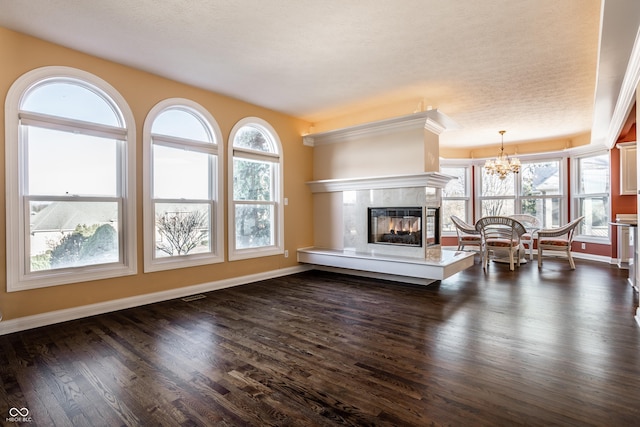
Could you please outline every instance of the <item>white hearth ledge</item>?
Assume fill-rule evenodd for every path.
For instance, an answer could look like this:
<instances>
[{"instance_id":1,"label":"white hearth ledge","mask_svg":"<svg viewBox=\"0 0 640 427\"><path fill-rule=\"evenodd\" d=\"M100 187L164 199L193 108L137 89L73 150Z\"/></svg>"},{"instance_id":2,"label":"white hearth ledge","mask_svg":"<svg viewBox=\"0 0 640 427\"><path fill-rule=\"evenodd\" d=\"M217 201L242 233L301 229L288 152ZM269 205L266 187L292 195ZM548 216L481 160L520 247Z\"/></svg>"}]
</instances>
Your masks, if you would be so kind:
<instances>
[{"instance_id":1,"label":"white hearth ledge","mask_svg":"<svg viewBox=\"0 0 640 427\"><path fill-rule=\"evenodd\" d=\"M374 254L343 250L336 250L311 247L298 249L297 254L298 262L337 269L348 274L365 275L372 277L371 273L379 274L382 279L402 281L413 283L428 284L438 280L443 280L474 265L474 252L446 250L439 247L426 249L426 258L416 258Z\"/></svg>"},{"instance_id":2,"label":"white hearth ledge","mask_svg":"<svg viewBox=\"0 0 640 427\"><path fill-rule=\"evenodd\" d=\"M450 180L457 179L457 177L436 172L424 172L415 174L373 177L334 179L311 181L306 183L310 188L312 193L331 192L361 190L419 187L444 188Z\"/></svg>"}]
</instances>

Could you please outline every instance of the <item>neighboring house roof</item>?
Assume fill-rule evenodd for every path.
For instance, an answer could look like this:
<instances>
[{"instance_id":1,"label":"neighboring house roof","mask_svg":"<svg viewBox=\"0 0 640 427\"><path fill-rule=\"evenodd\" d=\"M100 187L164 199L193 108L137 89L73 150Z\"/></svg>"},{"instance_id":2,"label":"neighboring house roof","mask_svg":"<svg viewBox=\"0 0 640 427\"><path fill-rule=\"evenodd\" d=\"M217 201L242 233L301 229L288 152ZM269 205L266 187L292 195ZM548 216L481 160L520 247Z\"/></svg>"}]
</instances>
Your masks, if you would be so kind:
<instances>
[{"instance_id":1,"label":"neighboring house roof","mask_svg":"<svg viewBox=\"0 0 640 427\"><path fill-rule=\"evenodd\" d=\"M32 215L31 220L31 233L57 231L72 231L79 225L85 225L89 226L94 224L117 223L117 206L111 202L53 202L38 212Z\"/></svg>"},{"instance_id":2,"label":"neighboring house roof","mask_svg":"<svg viewBox=\"0 0 640 427\"><path fill-rule=\"evenodd\" d=\"M549 191L557 191L559 188L559 171L557 165L546 165L537 168L534 176L533 183L533 187L537 190L542 192Z\"/></svg>"}]
</instances>

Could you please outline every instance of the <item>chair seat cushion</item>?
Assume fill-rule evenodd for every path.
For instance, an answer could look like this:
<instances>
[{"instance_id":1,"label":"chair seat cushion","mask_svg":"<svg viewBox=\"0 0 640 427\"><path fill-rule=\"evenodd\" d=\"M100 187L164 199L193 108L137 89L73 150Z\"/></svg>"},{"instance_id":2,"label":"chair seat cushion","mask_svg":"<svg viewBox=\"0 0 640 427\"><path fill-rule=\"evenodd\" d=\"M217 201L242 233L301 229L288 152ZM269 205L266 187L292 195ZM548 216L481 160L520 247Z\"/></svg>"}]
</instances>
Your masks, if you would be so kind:
<instances>
[{"instance_id":1,"label":"chair seat cushion","mask_svg":"<svg viewBox=\"0 0 640 427\"><path fill-rule=\"evenodd\" d=\"M498 247L507 247L507 248L516 246L520 243L516 240L504 239L487 239L485 243L489 246Z\"/></svg>"},{"instance_id":2,"label":"chair seat cushion","mask_svg":"<svg viewBox=\"0 0 640 427\"><path fill-rule=\"evenodd\" d=\"M480 242L481 240L481 236L477 235L464 235L466 236L461 236L460 240L466 242Z\"/></svg>"},{"instance_id":3,"label":"chair seat cushion","mask_svg":"<svg viewBox=\"0 0 640 427\"><path fill-rule=\"evenodd\" d=\"M562 238L545 238L543 239L539 239L538 244L541 245L553 246L566 247L568 246L568 239Z\"/></svg>"}]
</instances>

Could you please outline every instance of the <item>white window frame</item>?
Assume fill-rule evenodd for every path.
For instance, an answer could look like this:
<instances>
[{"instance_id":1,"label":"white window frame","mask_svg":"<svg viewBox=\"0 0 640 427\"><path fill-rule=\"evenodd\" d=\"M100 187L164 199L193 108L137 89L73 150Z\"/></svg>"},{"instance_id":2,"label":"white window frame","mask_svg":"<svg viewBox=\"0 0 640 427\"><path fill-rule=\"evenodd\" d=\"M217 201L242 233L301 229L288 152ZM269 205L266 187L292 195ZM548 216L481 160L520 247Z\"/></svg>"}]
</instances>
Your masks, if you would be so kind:
<instances>
[{"instance_id":1,"label":"white window frame","mask_svg":"<svg viewBox=\"0 0 640 427\"><path fill-rule=\"evenodd\" d=\"M540 197L522 195L522 181L519 174L516 175L514 186L514 194L509 196L482 196L482 180L484 167L484 163L474 163L475 175L475 212L476 218L482 217L482 200L488 200L503 199L513 201L514 205L514 214L520 214L522 209L522 199L549 198L559 198L561 199L559 216L565 219L567 215L568 203L567 191L568 185L568 175L566 171L567 165L567 157L556 153L545 153L525 156L519 156L522 163L541 163L555 161L559 163L560 195Z\"/></svg>"},{"instance_id":2,"label":"white window frame","mask_svg":"<svg viewBox=\"0 0 640 427\"><path fill-rule=\"evenodd\" d=\"M464 185L465 189L465 196L445 197L444 194L444 190L442 190L442 208L444 205L444 200L463 201L465 205L465 217L461 218L466 222L471 224L473 223L472 214L472 196L473 192L471 190L471 175L473 167L471 163L450 163L441 159L441 165L440 172L444 174L448 173L442 169L451 168L465 168L465 175L464 177L465 181ZM448 231L444 231L443 229L442 236L456 236L456 230ZM442 225L444 222L444 217L441 223Z\"/></svg>"},{"instance_id":3,"label":"white window frame","mask_svg":"<svg viewBox=\"0 0 640 427\"><path fill-rule=\"evenodd\" d=\"M284 242L283 175L283 153L281 141L275 129L265 120L255 117L246 117L237 122L231 130L229 138L228 177L229 186L228 193L228 237L229 257L231 261L267 256L284 254ZM274 166L273 200L269 202L260 201L260 204L271 204L274 208L274 218L271 225L276 228L273 233L274 237L274 244L269 246L254 248L236 249L235 209L237 204L251 204L251 201L235 201L233 185L234 179L234 157L271 162ZM234 147L235 134L243 127L247 125L260 128L271 136L272 141L275 145L276 153L270 153L247 149Z\"/></svg>"},{"instance_id":4,"label":"white window frame","mask_svg":"<svg viewBox=\"0 0 640 427\"><path fill-rule=\"evenodd\" d=\"M558 162L559 168L559 194L543 196L527 196L523 195L521 174L519 174L516 183L516 214L522 214L522 200L537 200L560 199L559 211L558 214L561 219L559 226L566 224L562 219L567 217L568 198L567 195L568 181L567 176L567 161L566 157L536 155L528 158L521 158L522 165L533 163Z\"/></svg>"},{"instance_id":5,"label":"white window frame","mask_svg":"<svg viewBox=\"0 0 640 427\"><path fill-rule=\"evenodd\" d=\"M500 196L484 196L482 192L483 184L484 163L480 164L474 164L474 169L475 175L474 180L475 204L474 213L476 218L480 218L483 216L482 211L482 202L486 200L508 200L514 204L514 214L517 213L517 209L516 196L517 192L516 187L518 179L514 179L514 187L512 195Z\"/></svg>"},{"instance_id":6,"label":"white window frame","mask_svg":"<svg viewBox=\"0 0 640 427\"><path fill-rule=\"evenodd\" d=\"M161 101L152 108L148 114L144 124L143 135L143 156L144 234L144 271L149 272L196 266L224 262L224 204L222 200L224 176L222 165L224 150L221 130L215 119L203 106L189 99L177 98L172 98ZM212 160L210 178L215 182L210 182L210 191L209 198L205 200L161 200L165 202L196 202L209 204L211 214L209 226L211 250L205 253L190 254L179 256L155 257L155 200L153 196L153 162L152 149L154 142L160 145L177 147L210 154L216 158ZM210 145L204 142L161 135L155 135L151 132L154 121L160 114L171 107L183 108L191 111L206 121L214 141Z\"/></svg>"},{"instance_id":7,"label":"white window frame","mask_svg":"<svg viewBox=\"0 0 640 427\"><path fill-rule=\"evenodd\" d=\"M133 114L123 97L109 84L93 74L69 67L50 66L36 69L26 73L16 80L8 91L5 104L5 149L6 205L7 291L11 292L137 274L136 246L136 222L135 123ZM26 186L26 174L24 170L25 151L21 142L21 112L19 108L23 97L31 87L45 80L77 80L100 92L114 104L117 109L124 126L116 128L77 122L76 120L41 117L37 114L23 113L23 119L42 119L45 123L65 128L77 126L87 132L112 136L114 132L120 133L125 146L119 151L121 168L119 193L122 224L119 225L121 235L120 262L50 270L29 273L25 263L30 262L27 239L28 225L25 220L27 205L23 191Z\"/></svg>"},{"instance_id":8,"label":"white window frame","mask_svg":"<svg viewBox=\"0 0 640 427\"><path fill-rule=\"evenodd\" d=\"M580 216L579 205L579 201L587 196L592 197L608 197L608 202L606 206L608 221L611 221L611 205L612 201L611 188L612 185L611 176L609 176L609 189L608 193L595 193L583 194L579 193L580 183L580 174L579 161L585 158L606 155L609 157L609 174L611 170L611 156L609 150L605 149L587 150L578 152L571 159L571 171L572 177L571 192L572 220ZM576 233L574 240L581 242L601 244L611 244L611 227L607 227L607 237L601 237ZM577 229L581 230L582 223Z\"/></svg>"}]
</instances>

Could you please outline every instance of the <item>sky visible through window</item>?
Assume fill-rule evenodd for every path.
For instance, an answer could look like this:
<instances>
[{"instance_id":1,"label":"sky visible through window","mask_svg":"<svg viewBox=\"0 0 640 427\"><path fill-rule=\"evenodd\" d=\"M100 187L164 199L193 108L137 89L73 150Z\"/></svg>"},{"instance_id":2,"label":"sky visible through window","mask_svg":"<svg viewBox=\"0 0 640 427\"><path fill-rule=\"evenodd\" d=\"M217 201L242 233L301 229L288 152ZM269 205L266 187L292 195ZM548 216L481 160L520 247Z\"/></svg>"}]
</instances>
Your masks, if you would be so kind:
<instances>
[{"instance_id":1,"label":"sky visible through window","mask_svg":"<svg viewBox=\"0 0 640 427\"><path fill-rule=\"evenodd\" d=\"M28 186L28 195L71 195L94 196L115 196L119 195L116 173L117 153L120 142L115 140L40 128L29 126L28 131L28 169L29 173Z\"/></svg>"},{"instance_id":2,"label":"sky visible through window","mask_svg":"<svg viewBox=\"0 0 640 427\"><path fill-rule=\"evenodd\" d=\"M21 110L40 113L54 116L118 127L122 127L121 120L108 101L104 99L102 95L76 83L58 81L54 80L37 86L30 91L21 105Z\"/></svg>"},{"instance_id":3,"label":"sky visible through window","mask_svg":"<svg viewBox=\"0 0 640 427\"><path fill-rule=\"evenodd\" d=\"M213 142L213 138L207 127L201 119L190 112L179 108L172 108L164 111L157 116L153 123L152 129L152 133L160 135L165 135L209 143Z\"/></svg>"}]
</instances>

